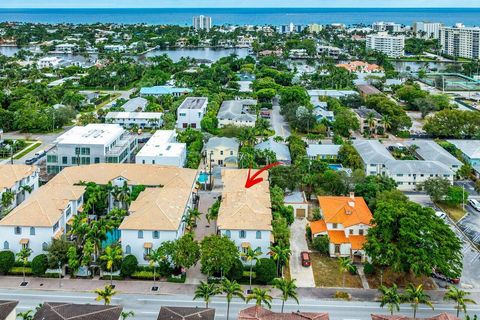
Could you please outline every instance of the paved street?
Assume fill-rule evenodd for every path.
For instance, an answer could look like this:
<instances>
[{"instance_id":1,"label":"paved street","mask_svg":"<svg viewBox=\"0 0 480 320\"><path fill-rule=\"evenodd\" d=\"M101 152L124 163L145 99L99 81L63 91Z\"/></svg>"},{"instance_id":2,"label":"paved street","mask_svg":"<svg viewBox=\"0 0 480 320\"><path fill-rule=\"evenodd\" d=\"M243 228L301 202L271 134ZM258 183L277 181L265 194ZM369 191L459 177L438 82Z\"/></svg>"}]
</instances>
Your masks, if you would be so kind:
<instances>
[{"instance_id":1,"label":"paved street","mask_svg":"<svg viewBox=\"0 0 480 320\"><path fill-rule=\"evenodd\" d=\"M273 98L273 105L271 117L271 125L275 132L275 136L280 136L284 138L286 138L290 136L290 129L284 118L280 113L280 106L277 98Z\"/></svg>"},{"instance_id":2,"label":"paved street","mask_svg":"<svg viewBox=\"0 0 480 320\"><path fill-rule=\"evenodd\" d=\"M301 264L301 259L300 255L302 251L309 251L305 237L305 232L307 223L306 219L295 219L294 223L290 226L291 233L290 242L291 252L291 256L289 262L291 277L292 279L296 279L296 283L298 287L315 287L315 283L313 274L312 267L303 267Z\"/></svg>"}]
</instances>

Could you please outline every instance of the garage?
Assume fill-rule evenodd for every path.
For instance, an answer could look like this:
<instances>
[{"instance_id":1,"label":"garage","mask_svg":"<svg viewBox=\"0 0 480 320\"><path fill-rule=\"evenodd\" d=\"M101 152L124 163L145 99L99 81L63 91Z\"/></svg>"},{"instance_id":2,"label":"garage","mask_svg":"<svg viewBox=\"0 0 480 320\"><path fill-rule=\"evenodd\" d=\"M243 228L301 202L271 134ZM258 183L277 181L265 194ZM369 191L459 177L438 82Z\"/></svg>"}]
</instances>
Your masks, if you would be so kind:
<instances>
[{"instance_id":1,"label":"garage","mask_svg":"<svg viewBox=\"0 0 480 320\"><path fill-rule=\"evenodd\" d=\"M299 218L305 218L306 216L306 209L302 208L297 208L296 211L296 217Z\"/></svg>"}]
</instances>

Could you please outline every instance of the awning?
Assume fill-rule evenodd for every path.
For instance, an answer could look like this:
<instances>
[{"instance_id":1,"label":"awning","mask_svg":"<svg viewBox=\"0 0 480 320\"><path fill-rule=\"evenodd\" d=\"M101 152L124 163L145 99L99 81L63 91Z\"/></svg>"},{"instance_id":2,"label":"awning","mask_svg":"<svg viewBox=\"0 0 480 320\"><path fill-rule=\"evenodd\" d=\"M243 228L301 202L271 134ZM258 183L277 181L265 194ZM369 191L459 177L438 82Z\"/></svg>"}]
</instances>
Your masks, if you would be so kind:
<instances>
[{"instance_id":1,"label":"awning","mask_svg":"<svg viewBox=\"0 0 480 320\"><path fill-rule=\"evenodd\" d=\"M144 248L147 249L151 249L153 246L154 245L150 242L146 242L145 244L144 242Z\"/></svg>"},{"instance_id":2,"label":"awning","mask_svg":"<svg viewBox=\"0 0 480 320\"><path fill-rule=\"evenodd\" d=\"M249 242L242 242L241 245L242 248L250 248L251 246Z\"/></svg>"},{"instance_id":3,"label":"awning","mask_svg":"<svg viewBox=\"0 0 480 320\"><path fill-rule=\"evenodd\" d=\"M20 244L23 245L27 245L29 243L29 239L25 238L23 238L20 240Z\"/></svg>"}]
</instances>

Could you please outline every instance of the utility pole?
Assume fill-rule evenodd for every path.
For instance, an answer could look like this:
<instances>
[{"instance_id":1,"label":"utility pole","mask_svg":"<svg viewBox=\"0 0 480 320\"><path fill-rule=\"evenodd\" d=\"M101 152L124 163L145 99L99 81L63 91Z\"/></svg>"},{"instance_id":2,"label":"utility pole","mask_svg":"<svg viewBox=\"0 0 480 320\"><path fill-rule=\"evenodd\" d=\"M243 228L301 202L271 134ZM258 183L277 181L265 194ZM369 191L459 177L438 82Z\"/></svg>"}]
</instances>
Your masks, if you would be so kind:
<instances>
[{"instance_id":1,"label":"utility pole","mask_svg":"<svg viewBox=\"0 0 480 320\"><path fill-rule=\"evenodd\" d=\"M210 151L209 158L209 170L210 190L212 190L213 189L212 184L212 158L211 160L213 153L213 151Z\"/></svg>"}]
</instances>

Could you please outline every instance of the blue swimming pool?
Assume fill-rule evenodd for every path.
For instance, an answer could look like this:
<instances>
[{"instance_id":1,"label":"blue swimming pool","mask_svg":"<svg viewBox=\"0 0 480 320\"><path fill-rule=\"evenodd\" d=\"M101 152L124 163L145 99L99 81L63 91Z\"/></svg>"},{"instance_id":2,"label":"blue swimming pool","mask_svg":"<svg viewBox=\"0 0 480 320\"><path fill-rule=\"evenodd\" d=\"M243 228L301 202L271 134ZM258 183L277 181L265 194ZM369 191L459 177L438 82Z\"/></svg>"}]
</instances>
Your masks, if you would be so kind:
<instances>
[{"instance_id":1,"label":"blue swimming pool","mask_svg":"<svg viewBox=\"0 0 480 320\"><path fill-rule=\"evenodd\" d=\"M208 182L209 174L206 172L202 172L199 174L198 181L201 184L206 184Z\"/></svg>"},{"instance_id":2,"label":"blue swimming pool","mask_svg":"<svg viewBox=\"0 0 480 320\"><path fill-rule=\"evenodd\" d=\"M117 229L107 232L106 237L108 238L104 241L102 241L102 248L112 245L118 242L121 236L121 231Z\"/></svg>"},{"instance_id":3,"label":"blue swimming pool","mask_svg":"<svg viewBox=\"0 0 480 320\"><path fill-rule=\"evenodd\" d=\"M339 171L339 170L343 169L343 168L342 164L328 164L328 167L333 170L335 171Z\"/></svg>"}]
</instances>

